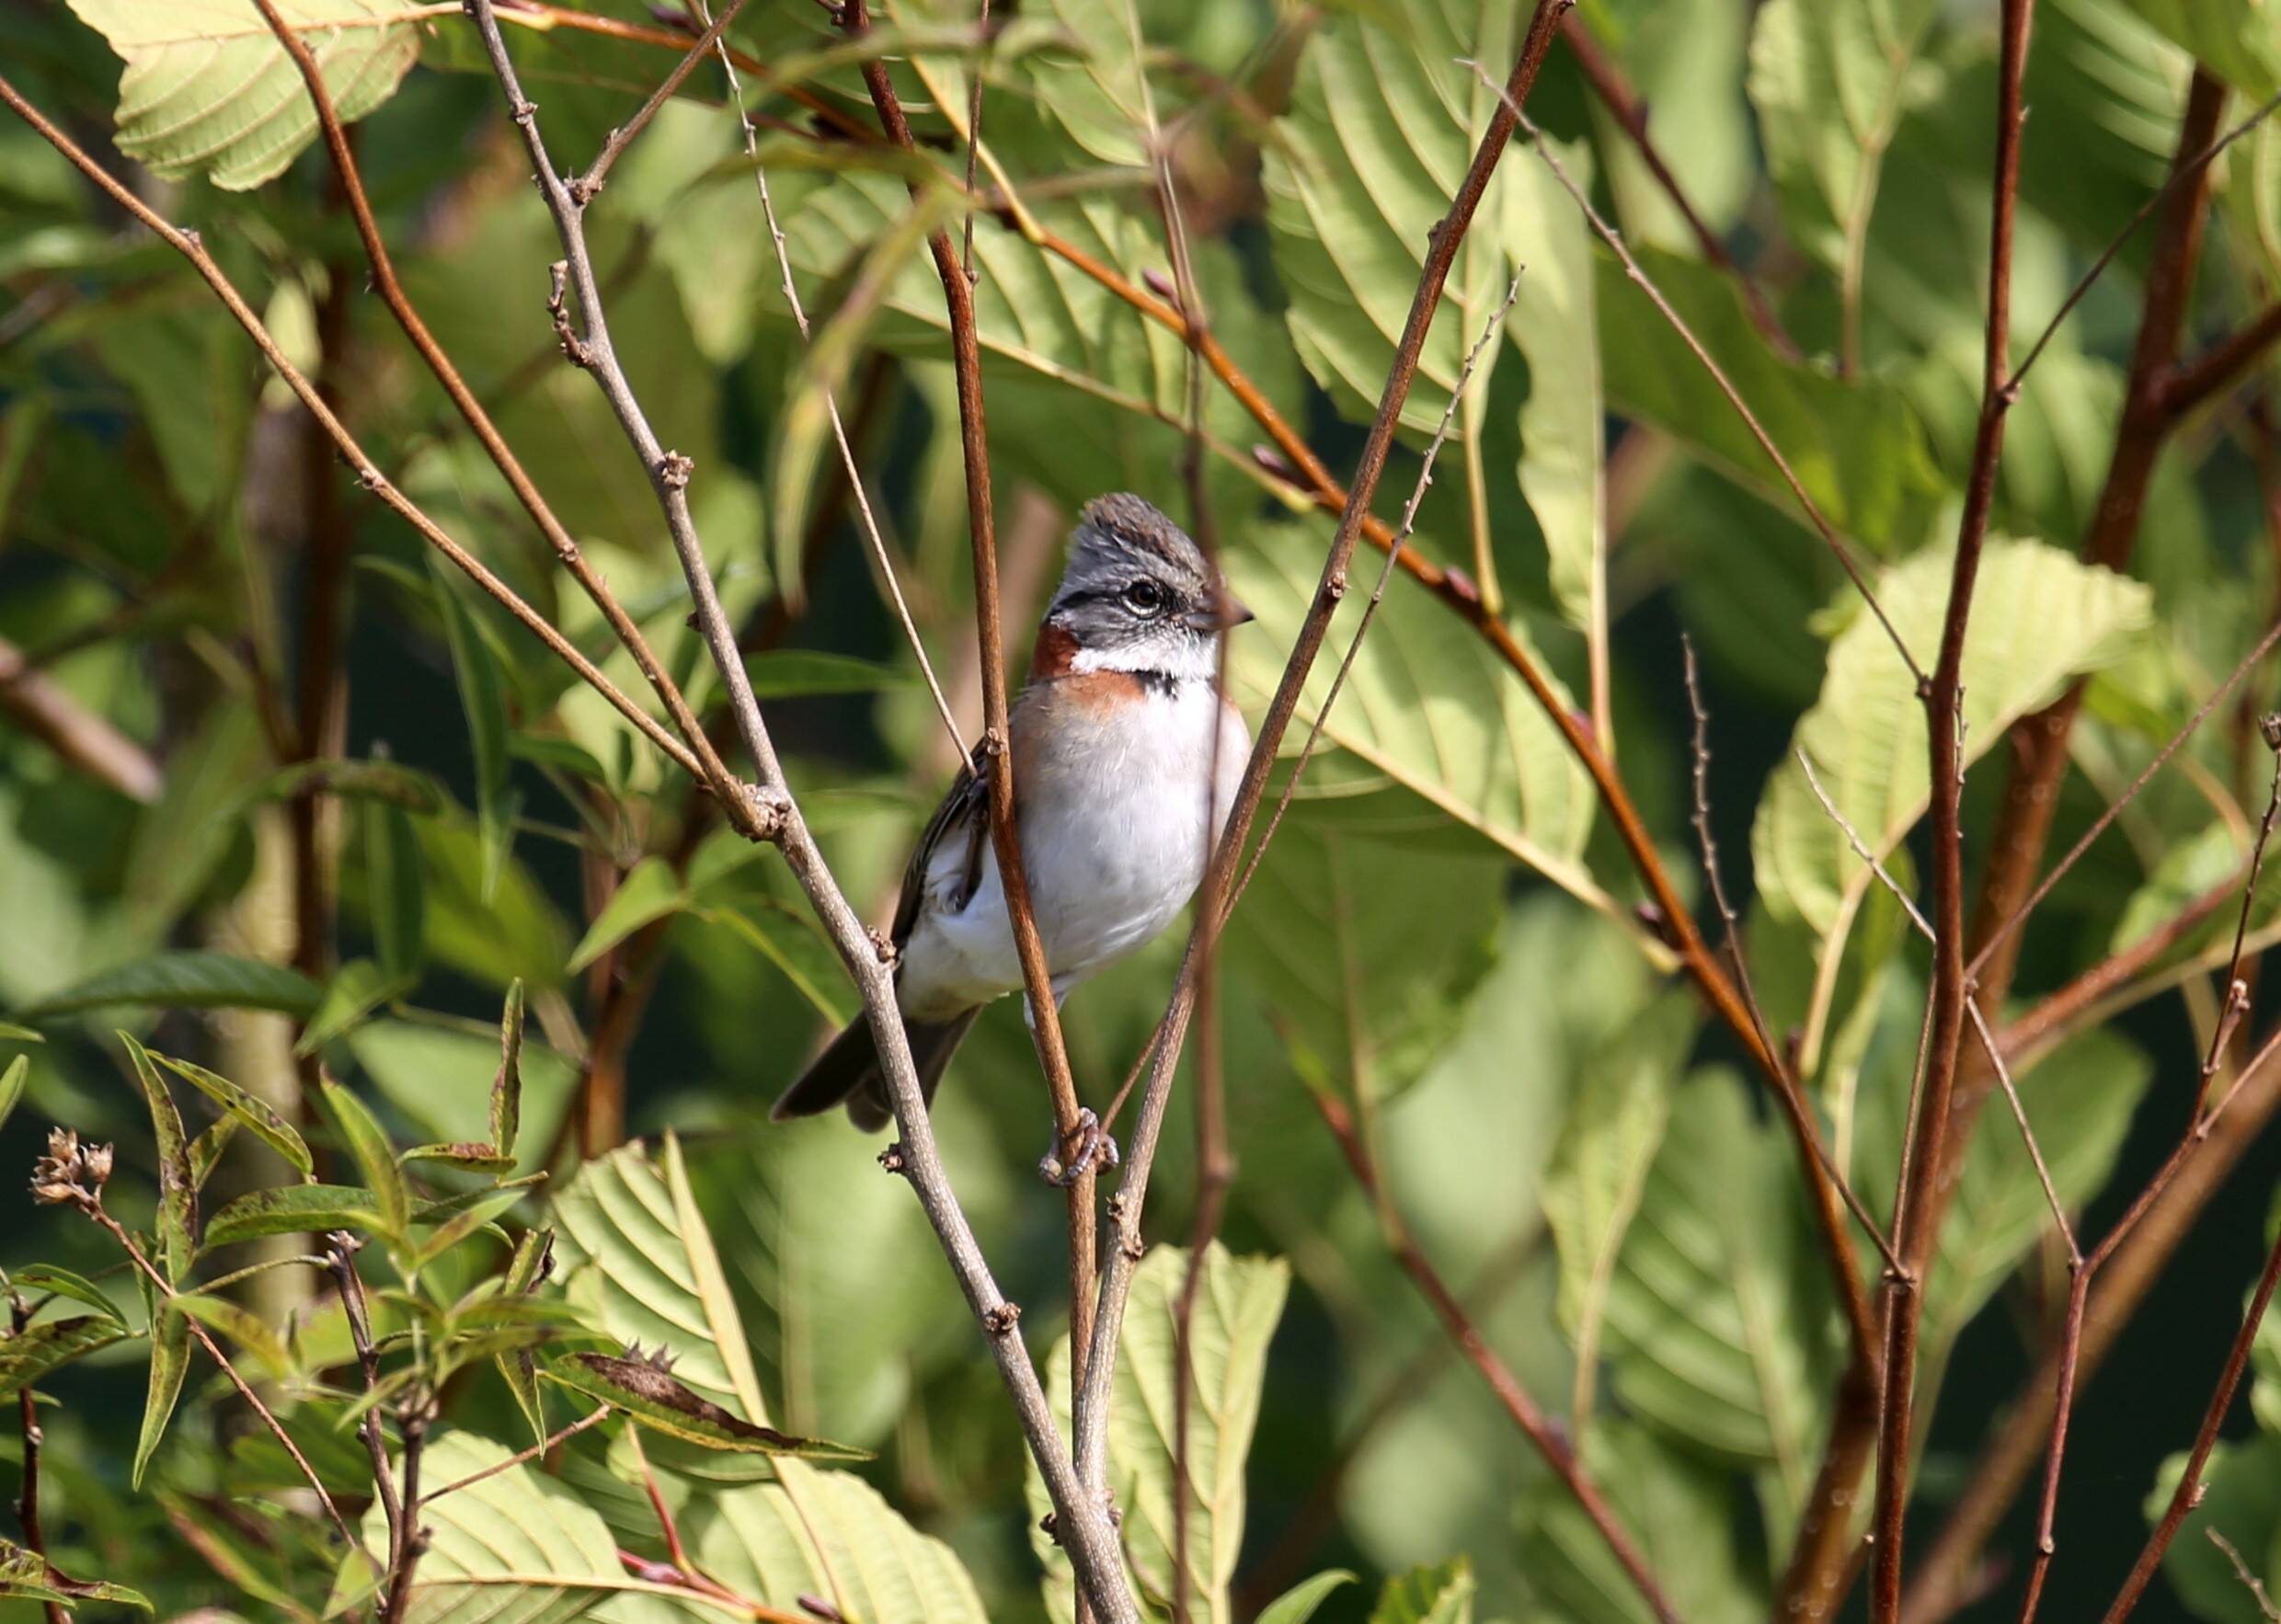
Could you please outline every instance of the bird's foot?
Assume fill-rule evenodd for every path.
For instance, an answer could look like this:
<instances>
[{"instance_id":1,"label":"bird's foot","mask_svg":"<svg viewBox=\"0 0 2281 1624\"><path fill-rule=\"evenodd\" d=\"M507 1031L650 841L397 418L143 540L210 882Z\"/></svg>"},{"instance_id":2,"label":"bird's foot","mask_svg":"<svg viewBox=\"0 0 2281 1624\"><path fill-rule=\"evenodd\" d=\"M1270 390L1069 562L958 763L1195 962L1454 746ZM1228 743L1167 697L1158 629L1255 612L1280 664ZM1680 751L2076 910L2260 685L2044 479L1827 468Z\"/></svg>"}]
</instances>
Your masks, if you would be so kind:
<instances>
[{"instance_id":1,"label":"bird's foot","mask_svg":"<svg viewBox=\"0 0 2281 1624\"><path fill-rule=\"evenodd\" d=\"M1062 1137L1057 1132L1048 1152L1039 1160L1037 1171L1044 1183L1060 1188L1068 1188L1094 1166L1117 1167L1122 1157L1116 1140L1103 1127L1095 1111L1081 1106L1075 1131L1080 1139L1075 1152L1064 1161L1061 1154Z\"/></svg>"}]
</instances>

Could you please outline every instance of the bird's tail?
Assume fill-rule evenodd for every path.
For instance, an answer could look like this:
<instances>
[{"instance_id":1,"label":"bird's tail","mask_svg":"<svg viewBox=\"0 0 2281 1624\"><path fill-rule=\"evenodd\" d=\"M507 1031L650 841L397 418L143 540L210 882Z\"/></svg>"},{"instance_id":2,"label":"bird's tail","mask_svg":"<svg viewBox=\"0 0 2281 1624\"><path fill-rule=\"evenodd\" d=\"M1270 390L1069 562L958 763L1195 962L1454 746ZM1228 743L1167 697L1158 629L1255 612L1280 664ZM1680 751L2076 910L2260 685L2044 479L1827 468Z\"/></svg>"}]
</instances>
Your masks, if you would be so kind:
<instances>
[{"instance_id":1,"label":"bird's tail","mask_svg":"<svg viewBox=\"0 0 2281 1624\"><path fill-rule=\"evenodd\" d=\"M777 1121L819 1114L844 1102L851 1122L862 1131L876 1132L893 1119L868 1021L861 1015L834 1039L802 1076L788 1088L772 1108L771 1120ZM930 1103L953 1053L980 1012L977 1007L938 1024L906 1021L906 1032L923 1093Z\"/></svg>"}]
</instances>

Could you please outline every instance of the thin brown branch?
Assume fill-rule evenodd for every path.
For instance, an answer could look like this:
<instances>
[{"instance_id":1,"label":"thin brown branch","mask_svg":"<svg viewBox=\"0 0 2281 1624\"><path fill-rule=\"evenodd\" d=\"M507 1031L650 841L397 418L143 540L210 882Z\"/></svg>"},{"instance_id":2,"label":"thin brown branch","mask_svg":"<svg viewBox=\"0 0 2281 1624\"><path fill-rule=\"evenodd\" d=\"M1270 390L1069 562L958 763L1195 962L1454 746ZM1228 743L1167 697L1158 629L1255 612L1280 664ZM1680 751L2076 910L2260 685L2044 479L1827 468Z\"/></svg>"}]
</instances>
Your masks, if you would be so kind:
<instances>
[{"instance_id":1,"label":"thin brown branch","mask_svg":"<svg viewBox=\"0 0 2281 1624\"><path fill-rule=\"evenodd\" d=\"M2022 90L2035 0L2002 0L1983 393L1939 653L1930 682L1923 687L1930 749L1931 872L1935 934L1929 1056L1908 1176L1897 1192L1894 1224L1905 1273L1889 1279L1876 1484L1872 1615L1878 1624L1897 1624L1900 1604L1909 1461L1915 1436L1914 1386L1925 1286L1938 1235L1937 1204L1923 1195L1922 1183L1946 1166L1950 1109L1968 1001L1961 815L1963 767L1962 666L1966 631L2012 394L2008 390L2012 231L2017 201L2020 140L2024 116Z\"/></svg>"},{"instance_id":2,"label":"thin brown branch","mask_svg":"<svg viewBox=\"0 0 2281 1624\"><path fill-rule=\"evenodd\" d=\"M2120 570L2129 559L2159 452L2174 421L2161 405L2161 389L2175 357L2200 251L2209 194L2208 158L2227 92L2220 80L2197 69L2187 97L2169 180L2150 202L2161 217L2145 286L2144 303L2109 466L2080 553L2088 563ZM1976 970L1985 1008L2000 1010L2009 992L2019 950L2018 929L2049 834L2068 762L2068 742L2084 688L2078 681L2054 704L2014 727L2015 757L2006 782L1973 922ZM1959 1143L1969 1134L1970 1108L1960 1126Z\"/></svg>"},{"instance_id":3,"label":"thin brown branch","mask_svg":"<svg viewBox=\"0 0 2281 1624\"><path fill-rule=\"evenodd\" d=\"M573 198L582 206L603 189L611 169L712 50L721 41L726 30L742 10L748 0L729 0L689 46L674 67L626 124L612 130L586 172L568 182Z\"/></svg>"},{"instance_id":4,"label":"thin brown branch","mask_svg":"<svg viewBox=\"0 0 2281 1624\"><path fill-rule=\"evenodd\" d=\"M0 102L29 124L115 203L190 263L297 398L325 428L356 473L359 482L507 610L671 759L694 776L705 777L696 757L635 703L544 618L430 519L384 475L288 356L194 234L177 228L91 159L65 132L38 111L4 78L0 78Z\"/></svg>"},{"instance_id":5,"label":"thin brown branch","mask_svg":"<svg viewBox=\"0 0 2281 1624\"><path fill-rule=\"evenodd\" d=\"M358 1362L363 1390L370 1397L380 1385L380 1361L372 1334L368 1301L353 1259L362 1241L347 1231L336 1231L326 1236L326 1265L332 1275ZM388 1595L392 1605L396 1590L395 1577L405 1564L411 1518L390 1461L378 1402L367 1402L358 1429L370 1460L376 1499L383 1510L387 1538ZM384 1609L383 1618L393 1617Z\"/></svg>"},{"instance_id":6,"label":"thin brown branch","mask_svg":"<svg viewBox=\"0 0 2281 1624\"><path fill-rule=\"evenodd\" d=\"M2281 1237L2277 1237L2268 1254L2256 1288L2208 1404L2184 1471L2168 1505L2104 1617L2104 1624L2118 1624L2133 1611L2185 1519L2202 1497L2202 1476L2247 1366L2260 1327L2281 1277ZM2272 1609L2260 1592L2259 1599L2269 1617Z\"/></svg>"},{"instance_id":7,"label":"thin brown branch","mask_svg":"<svg viewBox=\"0 0 2281 1624\"><path fill-rule=\"evenodd\" d=\"M2142 1217L2113 1248L2088 1296L2077 1352L2076 1381L2087 1380L2096 1371L2154 1282L2163 1275L2178 1246L2193 1232L2206 1207L2281 1107L2281 1066L2253 1062L2243 1068L2239 1083L2209 1119L2201 1150L2142 1199ZM2066 1344L2055 1339L1988 1446L1919 1571L1903 1610L1904 1624L1940 1624L1979 1588L1980 1555L2031 1472L2044 1460L2054 1423Z\"/></svg>"},{"instance_id":8,"label":"thin brown branch","mask_svg":"<svg viewBox=\"0 0 2281 1624\"><path fill-rule=\"evenodd\" d=\"M1123 1575L1121 1555L1105 1507L1083 1491L1018 1328L1018 1310L1000 1292L946 1174L914 1069L888 967L829 869L793 799L718 597L686 499L691 463L661 447L617 360L595 280L579 209L550 156L501 35L493 0L469 0L484 48L533 164L535 183L554 221L579 304L590 372L648 474L696 605L696 623L728 697L730 713L761 780L742 815L776 843L862 995L901 1140L889 1151L889 1164L908 1177L988 1344L1055 1509L1060 1536L1077 1576L1106 1624L1137 1624L1137 1608Z\"/></svg>"},{"instance_id":9,"label":"thin brown branch","mask_svg":"<svg viewBox=\"0 0 2281 1624\"><path fill-rule=\"evenodd\" d=\"M1017 824L1016 792L1005 678L998 561L979 335L972 284L946 228L937 227L927 235L928 249L943 289L951 337L970 540L984 727L979 756L988 778L990 832L1025 987L1032 1034L1049 1089L1055 1130L1054 1165L1065 1171L1071 1313L1072 1418L1084 1388L1097 1273L1096 1141L1087 1137L1092 1119L1080 1102L1063 1040L1052 973L1037 924ZM893 144L910 154L917 147L885 63L875 57L863 63L863 75L882 128ZM834 20L853 39L870 29L865 0L843 0Z\"/></svg>"},{"instance_id":10,"label":"thin brown branch","mask_svg":"<svg viewBox=\"0 0 2281 1624\"><path fill-rule=\"evenodd\" d=\"M263 1400L241 1374L199 1320L187 1314L183 1317L191 1335L209 1355L262 1424L274 1435L311 1488L327 1518L350 1550L364 1549L342 1515L314 1468ZM149 1260L133 1237L102 1207L99 1192L80 1192L74 1196L74 1203L86 1215L108 1230L136 1268L149 1280L161 1299L169 1302L178 1294L175 1286ZM0 81L0 97L8 90L5 81Z\"/></svg>"},{"instance_id":11,"label":"thin brown branch","mask_svg":"<svg viewBox=\"0 0 2281 1624\"><path fill-rule=\"evenodd\" d=\"M1749 319L1774 351L1787 360L1799 360L1799 352L1756 280L1730 254L1725 243L1702 217L1650 134L1649 110L1618 64L1599 44L1583 13L1571 13L1561 25L1563 37L1588 85L1618 125L1632 141L1645 165L1693 237L1703 259L1736 282Z\"/></svg>"},{"instance_id":12,"label":"thin brown branch","mask_svg":"<svg viewBox=\"0 0 2281 1624\"><path fill-rule=\"evenodd\" d=\"M2183 417L2239 379L2281 338L2281 300L2276 300L2194 360L2182 362L2162 386L2162 409L2174 418Z\"/></svg>"},{"instance_id":13,"label":"thin brown branch","mask_svg":"<svg viewBox=\"0 0 2281 1624\"><path fill-rule=\"evenodd\" d=\"M2207 1110L2212 1083L2227 1055L2236 1027L2248 1007L2248 989L2241 978L2248 924L2266 850L2281 810L2281 718L2275 718L2264 730L2275 757L2268 800L2249 860L2236 933L2222 983L2225 989L2219 1019L2215 1023L2202 1059L2184 1135L2148 1185L2089 1259L2076 1257L2063 1329L2055 1420L2048 1451L2035 1554L2020 1623L2032 1624L2056 1547L2054 1519L2077 1376L2088 1296L2092 1280L2210 1133L2212 1114ZM2272 1044L2250 1063L2258 1067L2270 1058L2277 1045ZM2211 1435L2222 1415L2207 1423Z\"/></svg>"},{"instance_id":14,"label":"thin brown branch","mask_svg":"<svg viewBox=\"0 0 2281 1624\"><path fill-rule=\"evenodd\" d=\"M0 716L54 752L64 763L137 804L155 803L163 786L162 770L149 753L98 715L86 708L48 675L29 664L14 644L0 638Z\"/></svg>"},{"instance_id":15,"label":"thin brown branch","mask_svg":"<svg viewBox=\"0 0 2281 1624\"><path fill-rule=\"evenodd\" d=\"M1621 1526L1564 1434L1542 1412L1518 1379L1489 1345L1460 1301L1444 1282L1381 1188L1372 1155L1345 1103L1318 1089L1309 1095L1337 1142L1358 1184L1381 1215L1388 1246L1457 1345L1533 1447L1562 1481L1624 1571L1630 1582L1658 1619L1674 1624L1677 1617L1626 1530Z\"/></svg>"},{"instance_id":16,"label":"thin brown branch","mask_svg":"<svg viewBox=\"0 0 2281 1624\"><path fill-rule=\"evenodd\" d=\"M276 10L274 0L254 0L271 30L293 62L310 97L330 159L371 267L374 289L554 552L602 616L657 693L720 801L733 809L743 806L740 789L708 741L675 681L667 674L636 623L595 571L428 326L400 282L366 193L354 154L313 51Z\"/></svg>"},{"instance_id":17,"label":"thin brown branch","mask_svg":"<svg viewBox=\"0 0 2281 1624\"><path fill-rule=\"evenodd\" d=\"M2263 1618L2281 1624L2281 1608L2276 1608L2263 1582L2248 1565L2236 1547L2216 1527L2204 1529L2206 1538L2227 1557L2238 1578L2249 1591Z\"/></svg>"},{"instance_id":18,"label":"thin brown branch","mask_svg":"<svg viewBox=\"0 0 2281 1624\"><path fill-rule=\"evenodd\" d=\"M421 1495L418 1504L421 1507L510 1469L542 1457L564 1442L607 1419L613 1412L607 1404L563 1427L536 1443L505 1458Z\"/></svg>"},{"instance_id":19,"label":"thin brown branch","mask_svg":"<svg viewBox=\"0 0 2281 1624\"><path fill-rule=\"evenodd\" d=\"M37 1401L33 1388L27 1384L18 1394L21 1453L20 1488L16 1508L26 1549L38 1558L46 1571L47 1550L40 1502L40 1450L45 1437L37 1414ZM30 1320L30 1307L20 1295L10 1292L11 1334L21 1336ZM68 1624L68 1616L61 1604L51 1600L43 1606L47 1624Z\"/></svg>"}]
</instances>

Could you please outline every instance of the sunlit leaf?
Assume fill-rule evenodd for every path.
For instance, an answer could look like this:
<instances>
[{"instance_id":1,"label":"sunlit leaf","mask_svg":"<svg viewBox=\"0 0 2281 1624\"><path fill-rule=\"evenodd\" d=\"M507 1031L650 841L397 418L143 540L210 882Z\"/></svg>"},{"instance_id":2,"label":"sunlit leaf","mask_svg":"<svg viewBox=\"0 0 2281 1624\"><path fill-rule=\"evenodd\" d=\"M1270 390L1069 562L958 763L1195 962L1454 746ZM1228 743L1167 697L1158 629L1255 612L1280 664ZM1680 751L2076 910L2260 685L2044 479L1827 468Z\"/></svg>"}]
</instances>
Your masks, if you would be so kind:
<instances>
[{"instance_id":1,"label":"sunlit leaf","mask_svg":"<svg viewBox=\"0 0 2281 1624\"><path fill-rule=\"evenodd\" d=\"M556 1624L588 1613L624 1582L625 1571L616 1556L616 1542L600 1516L555 1479L518 1463L422 1504L421 1516L432 1540L418 1567L412 1617L426 1624L466 1624L507 1616L525 1624ZM469 1433L451 1430L430 1439L423 1455L422 1480L430 1493L507 1461L510 1449ZM335 1582L335 1600L363 1594L373 1583L371 1565L361 1554L346 1559ZM384 1561L388 1548L385 1512L375 1502L359 1531L373 1561Z\"/></svg>"},{"instance_id":2,"label":"sunlit leaf","mask_svg":"<svg viewBox=\"0 0 2281 1624\"><path fill-rule=\"evenodd\" d=\"M2012 723L2056 696L2069 679L2119 659L2149 623L2152 598L2147 588L2043 543L1999 539L1989 543L1981 564L1964 653L1964 757L1967 763L2000 742ZM1842 606L1850 618L1832 644L1821 696L1798 726L1793 742L1855 833L1879 857L1893 849L1922 814L1930 795L1924 710L1884 627L1850 600ZM1752 825L1752 852L1762 900L1775 917L1804 919L1824 940L1823 959L1840 947L1874 875L1820 802L1794 758L1775 769ZM1949 557L1930 551L1888 569L1874 584L1886 614L1921 663L1938 648L1952 570Z\"/></svg>"},{"instance_id":3,"label":"sunlit leaf","mask_svg":"<svg viewBox=\"0 0 2281 1624\"><path fill-rule=\"evenodd\" d=\"M118 147L165 178L202 173L225 190L249 189L279 175L316 132L317 120L303 78L250 0L174 0L163 6L131 0L70 0L75 15L103 34L127 64L116 115ZM360 120L389 97L419 54L421 32L413 21L380 21L403 10L385 0L279 0L278 11L309 43L341 120Z\"/></svg>"},{"instance_id":4,"label":"sunlit leaf","mask_svg":"<svg viewBox=\"0 0 2281 1624\"><path fill-rule=\"evenodd\" d=\"M845 1595L847 1617L922 1624L986 1624L990 1616L963 1565L948 1546L912 1528L869 1484L847 1472L802 1469L797 1497L779 1482L730 1489L706 1501L684 1531L699 1564L720 1582L762 1604L799 1616L801 1595Z\"/></svg>"},{"instance_id":5,"label":"sunlit leaf","mask_svg":"<svg viewBox=\"0 0 2281 1624\"><path fill-rule=\"evenodd\" d=\"M0 1074L0 1127L4 1127L7 1119L22 1098L29 1076L30 1058L19 1054Z\"/></svg>"},{"instance_id":6,"label":"sunlit leaf","mask_svg":"<svg viewBox=\"0 0 2281 1624\"><path fill-rule=\"evenodd\" d=\"M1579 859L1596 810L1589 781L1552 723L1483 640L1457 627L1446 611L1398 581L1392 586L1324 729L1325 737L1577 895L1601 897ZM1288 650L1314 592L1321 544L1301 525L1273 525L1246 535L1223 562L1236 593L1258 615L1259 626L1241 628L1230 639L1231 687L1246 707L1262 706L1274 691ZM1299 703L1289 748L1298 749L1329 690L1337 661L1318 659ZM1352 637L1365 593L1350 592L1328 633L1328 647L1343 653Z\"/></svg>"},{"instance_id":7,"label":"sunlit leaf","mask_svg":"<svg viewBox=\"0 0 2281 1624\"><path fill-rule=\"evenodd\" d=\"M1214 1242L1199 1276L1188 1345L1195 1378L1188 1390L1186 1482L1175 1480L1177 1306L1186 1277L1189 1253L1163 1244L1152 1249L1137 1272L1123 1326L1108 1426L1111 1491L1123 1514L1122 1535L1131 1571L1143 1594L1171 1595L1175 1585L1174 1496L1184 1492L1187 1499L1186 1577L1189 1616L1203 1624L1224 1624L1234 1617L1229 1595L1245 1517L1244 1470L1266 1375L1267 1345L1282 1313L1290 1271L1280 1259L1234 1257ZM1033 1532L1032 1547L1047 1570L1046 1600L1056 1619L1072 1617L1072 1587L1067 1556L1041 1532ZM1069 1354L1065 1336L1048 1360L1047 1386L1064 1416L1067 1409ZM1032 1516L1043 1516L1052 1506L1033 1463L1026 1477Z\"/></svg>"},{"instance_id":8,"label":"sunlit leaf","mask_svg":"<svg viewBox=\"0 0 2281 1624\"><path fill-rule=\"evenodd\" d=\"M329 1080L325 1083L325 1098L368 1190L373 1197L382 1234L392 1241L401 1241L407 1233L410 1218L409 1198L392 1147L384 1129L366 1105L349 1088Z\"/></svg>"}]
</instances>

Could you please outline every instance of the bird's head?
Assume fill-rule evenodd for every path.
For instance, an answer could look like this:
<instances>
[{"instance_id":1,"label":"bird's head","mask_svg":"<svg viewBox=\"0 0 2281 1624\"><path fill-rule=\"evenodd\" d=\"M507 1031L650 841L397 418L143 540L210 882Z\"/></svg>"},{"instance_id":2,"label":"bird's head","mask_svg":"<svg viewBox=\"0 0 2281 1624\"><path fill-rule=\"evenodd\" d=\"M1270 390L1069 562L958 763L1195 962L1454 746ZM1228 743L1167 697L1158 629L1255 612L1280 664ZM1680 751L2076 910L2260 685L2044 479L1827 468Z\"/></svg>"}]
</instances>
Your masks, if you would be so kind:
<instances>
[{"instance_id":1,"label":"bird's head","mask_svg":"<svg viewBox=\"0 0 2281 1624\"><path fill-rule=\"evenodd\" d=\"M1137 496L1120 493L1098 497L1085 507L1073 534L1067 568L1047 612L1035 669L1113 670L1210 680L1218 673L1220 635L1254 616L1228 592L1195 542L1158 509Z\"/></svg>"}]
</instances>

